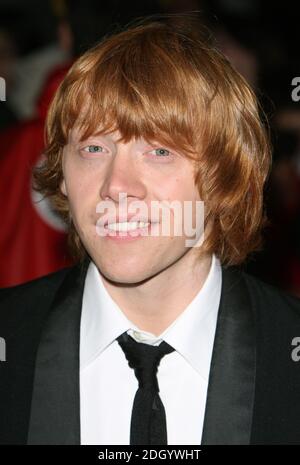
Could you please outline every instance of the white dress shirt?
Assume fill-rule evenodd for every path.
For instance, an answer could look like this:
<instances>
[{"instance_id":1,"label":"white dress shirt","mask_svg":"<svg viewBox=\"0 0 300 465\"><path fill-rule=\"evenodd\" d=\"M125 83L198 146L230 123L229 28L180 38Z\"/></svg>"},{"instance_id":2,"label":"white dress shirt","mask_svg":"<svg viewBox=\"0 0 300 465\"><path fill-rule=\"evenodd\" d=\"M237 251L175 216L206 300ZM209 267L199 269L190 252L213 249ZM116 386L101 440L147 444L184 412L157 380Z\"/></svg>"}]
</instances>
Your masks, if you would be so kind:
<instances>
[{"instance_id":1,"label":"white dress shirt","mask_svg":"<svg viewBox=\"0 0 300 465\"><path fill-rule=\"evenodd\" d=\"M168 441L169 445L200 445L201 441L211 358L221 293L222 272L219 260L213 254L210 270L203 286L194 299L168 328L158 336L138 329L126 316L110 296L103 283L101 275L93 262L89 265L84 288L80 335L80 402L81 444L104 445L129 445L131 416L134 398L139 385L133 370L129 366L122 349L115 339L125 331L139 342L158 345L163 339L176 350L162 358L158 368L157 377L160 389L159 395L165 407Z\"/></svg>"}]
</instances>

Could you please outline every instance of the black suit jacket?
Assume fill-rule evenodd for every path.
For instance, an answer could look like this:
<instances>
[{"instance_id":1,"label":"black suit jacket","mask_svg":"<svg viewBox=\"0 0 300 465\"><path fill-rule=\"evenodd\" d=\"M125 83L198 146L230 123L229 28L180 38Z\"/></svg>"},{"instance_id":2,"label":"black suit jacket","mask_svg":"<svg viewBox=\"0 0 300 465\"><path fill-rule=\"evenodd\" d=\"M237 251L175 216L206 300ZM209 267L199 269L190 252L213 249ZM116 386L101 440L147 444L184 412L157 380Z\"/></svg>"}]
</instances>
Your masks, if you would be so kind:
<instances>
[{"instance_id":1,"label":"black suit jacket","mask_svg":"<svg viewBox=\"0 0 300 465\"><path fill-rule=\"evenodd\" d=\"M300 336L300 300L287 295L234 267L222 268L222 289L209 380L202 444L300 444L300 362L292 360L293 339ZM0 290L0 336L6 340L6 361L0 362L0 444L80 444L79 348L81 308L84 283L88 262L22 285Z\"/></svg>"}]
</instances>

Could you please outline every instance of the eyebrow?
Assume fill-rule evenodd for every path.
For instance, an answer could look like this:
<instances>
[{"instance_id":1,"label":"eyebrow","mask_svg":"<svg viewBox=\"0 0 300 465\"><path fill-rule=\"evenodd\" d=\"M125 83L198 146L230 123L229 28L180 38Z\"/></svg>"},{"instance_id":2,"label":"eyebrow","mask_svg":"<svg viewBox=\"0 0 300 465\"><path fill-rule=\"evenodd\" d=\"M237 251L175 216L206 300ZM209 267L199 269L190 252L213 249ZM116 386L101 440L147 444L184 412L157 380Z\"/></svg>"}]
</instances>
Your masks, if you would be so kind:
<instances>
[{"instance_id":1,"label":"eyebrow","mask_svg":"<svg viewBox=\"0 0 300 465\"><path fill-rule=\"evenodd\" d=\"M90 136L85 139L88 140L92 138L101 137L107 139L113 143L116 143L120 141L121 139L121 138L120 134L118 138L112 137L113 136L109 133L106 134L99 131L95 133L90 135Z\"/></svg>"},{"instance_id":2,"label":"eyebrow","mask_svg":"<svg viewBox=\"0 0 300 465\"><path fill-rule=\"evenodd\" d=\"M121 136L119 132L118 133L119 138L116 138L115 134L101 132L101 130L98 131L81 140L80 137L80 133L75 134L73 133L71 137L71 142L76 143L78 143L91 140L91 139L99 137L107 139L109 143L115 144L121 141ZM144 136L140 136L135 139L137 144L138 143L142 143L142 144L151 146L155 145L170 146L167 144L165 144L159 141L159 139L153 139L147 140Z\"/></svg>"},{"instance_id":3,"label":"eyebrow","mask_svg":"<svg viewBox=\"0 0 300 465\"><path fill-rule=\"evenodd\" d=\"M93 134L86 138L87 141L93 138L95 138L100 137L105 138L109 141L114 144L120 142L122 138L119 134L119 136L118 138L112 137L111 134L104 134L100 132ZM136 143L141 143L149 145L153 145L153 143L159 143L159 142L155 140L153 141L149 141L143 137L139 137L135 139Z\"/></svg>"}]
</instances>

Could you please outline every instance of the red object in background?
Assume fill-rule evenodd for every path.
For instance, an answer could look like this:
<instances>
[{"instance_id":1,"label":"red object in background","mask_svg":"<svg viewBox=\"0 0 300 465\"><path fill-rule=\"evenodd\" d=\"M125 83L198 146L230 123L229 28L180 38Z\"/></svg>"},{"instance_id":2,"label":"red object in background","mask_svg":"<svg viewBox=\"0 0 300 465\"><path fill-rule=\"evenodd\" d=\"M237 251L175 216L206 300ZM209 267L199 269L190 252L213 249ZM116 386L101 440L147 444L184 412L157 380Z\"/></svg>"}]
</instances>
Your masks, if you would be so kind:
<instances>
[{"instance_id":1,"label":"red object in background","mask_svg":"<svg viewBox=\"0 0 300 465\"><path fill-rule=\"evenodd\" d=\"M49 104L56 90L66 73L70 64L55 70L50 76L38 102L37 109L37 117L33 120L17 125L0 135L0 205L1 217L0 240L0 287L6 287L22 283L57 270L72 263L67 251L66 242L66 234L45 202L35 203L32 187L32 169L39 162L44 146L44 123Z\"/></svg>"}]
</instances>

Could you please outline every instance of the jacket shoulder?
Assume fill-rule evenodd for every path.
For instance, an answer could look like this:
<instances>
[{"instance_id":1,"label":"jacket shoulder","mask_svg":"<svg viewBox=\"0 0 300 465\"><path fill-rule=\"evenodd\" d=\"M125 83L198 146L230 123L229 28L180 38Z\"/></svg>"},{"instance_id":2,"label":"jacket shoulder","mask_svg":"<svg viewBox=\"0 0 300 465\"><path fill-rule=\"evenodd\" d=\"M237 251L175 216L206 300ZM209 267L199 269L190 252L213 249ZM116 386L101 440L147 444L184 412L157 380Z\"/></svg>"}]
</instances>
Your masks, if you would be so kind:
<instances>
[{"instance_id":1,"label":"jacket shoulder","mask_svg":"<svg viewBox=\"0 0 300 465\"><path fill-rule=\"evenodd\" d=\"M249 274L243 271L241 273L247 286L250 296L253 300L255 299L258 303L262 304L265 311L276 312L283 312L300 319L300 300L299 298L288 293Z\"/></svg>"},{"instance_id":2,"label":"jacket shoulder","mask_svg":"<svg viewBox=\"0 0 300 465\"><path fill-rule=\"evenodd\" d=\"M49 303L54 296L57 290L67 275L74 267L69 267L19 285L0 289L0 326L1 336L9 335L10 333L15 331L20 324L29 318L32 320L42 318L49 307Z\"/></svg>"},{"instance_id":3,"label":"jacket shoulder","mask_svg":"<svg viewBox=\"0 0 300 465\"><path fill-rule=\"evenodd\" d=\"M239 274L240 280L243 284L242 288L246 295L252 309L254 318L256 322L256 330L258 337L265 341L271 339L275 342L276 340L280 344L290 345L294 336L300 336L300 299L284 291L253 276L242 270L239 270Z\"/></svg>"}]
</instances>

